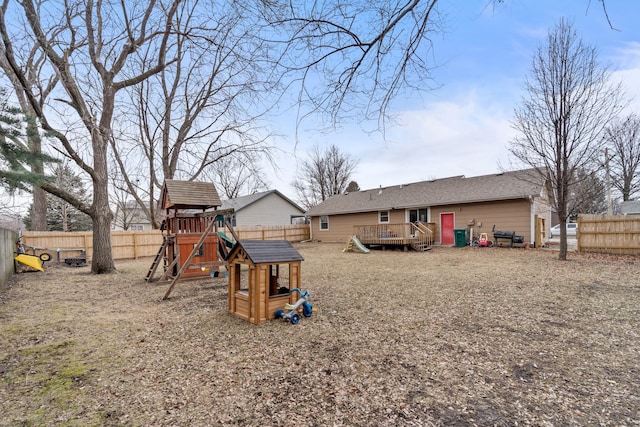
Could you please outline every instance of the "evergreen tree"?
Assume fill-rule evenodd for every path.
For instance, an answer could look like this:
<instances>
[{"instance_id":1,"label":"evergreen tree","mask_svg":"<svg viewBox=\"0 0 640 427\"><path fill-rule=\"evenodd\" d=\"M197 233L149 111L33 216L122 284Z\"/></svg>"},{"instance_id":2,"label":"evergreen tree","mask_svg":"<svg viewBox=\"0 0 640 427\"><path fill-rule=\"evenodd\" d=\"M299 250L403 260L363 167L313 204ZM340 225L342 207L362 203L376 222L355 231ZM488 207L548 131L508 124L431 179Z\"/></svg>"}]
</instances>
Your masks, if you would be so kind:
<instances>
[{"instance_id":1,"label":"evergreen tree","mask_svg":"<svg viewBox=\"0 0 640 427\"><path fill-rule=\"evenodd\" d=\"M77 231L85 231L92 230L92 222L90 217L62 199L51 194L47 194L47 231L62 231L66 232ZM54 183L57 187L62 188L71 193L78 199L90 203L90 198L84 184L79 176L73 172L69 165L59 165L55 171ZM27 229L31 229L31 209L29 215L23 219Z\"/></svg>"},{"instance_id":2,"label":"evergreen tree","mask_svg":"<svg viewBox=\"0 0 640 427\"><path fill-rule=\"evenodd\" d=\"M55 162L54 158L37 153L31 152L26 143L27 136L24 131L26 120L23 113L17 108L10 105L7 100L6 89L0 88L0 185L11 194L17 190L26 191L31 191L32 186L37 186L48 178L43 174L33 172L32 167L43 162Z\"/></svg>"}]
</instances>

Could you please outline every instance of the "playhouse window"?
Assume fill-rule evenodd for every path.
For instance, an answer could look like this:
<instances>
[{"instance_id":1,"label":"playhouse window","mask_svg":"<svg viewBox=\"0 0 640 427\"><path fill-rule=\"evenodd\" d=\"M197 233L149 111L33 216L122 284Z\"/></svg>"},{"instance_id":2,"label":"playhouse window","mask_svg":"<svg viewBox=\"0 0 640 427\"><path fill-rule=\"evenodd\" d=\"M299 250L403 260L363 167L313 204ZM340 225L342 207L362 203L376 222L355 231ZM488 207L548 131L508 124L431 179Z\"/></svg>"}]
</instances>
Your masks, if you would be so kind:
<instances>
[{"instance_id":1,"label":"playhouse window","mask_svg":"<svg viewBox=\"0 0 640 427\"><path fill-rule=\"evenodd\" d=\"M289 291L290 281L289 281L291 265L289 264L273 264L269 266L270 277L269 296L274 297L284 295L288 295Z\"/></svg>"},{"instance_id":2,"label":"playhouse window","mask_svg":"<svg viewBox=\"0 0 640 427\"><path fill-rule=\"evenodd\" d=\"M379 214L379 222L382 223L389 223L389 211L380 211Z\"/></svg>"},{"instance_id":3,"label":"playhouse window","mask_svg":"<svg viewBox=\"0 0 640 427\"><path fill-rule=\"evenodd\" d=\"M325 215L321 216L320 217L320 230L328 230L329 228L329 217Z\"/></svg>"},{"instance_id":4,"label":"playhouse window","mask_svg":"<svg viewBox=\"0 0 640 427\"><path fill-rule=\"evenodd\" d=\"M247 294L249 290L249 269L247 265L243 264L235 264L235 276L236 284L238 291L242 293Z\"/></svg>"}]
</instances>

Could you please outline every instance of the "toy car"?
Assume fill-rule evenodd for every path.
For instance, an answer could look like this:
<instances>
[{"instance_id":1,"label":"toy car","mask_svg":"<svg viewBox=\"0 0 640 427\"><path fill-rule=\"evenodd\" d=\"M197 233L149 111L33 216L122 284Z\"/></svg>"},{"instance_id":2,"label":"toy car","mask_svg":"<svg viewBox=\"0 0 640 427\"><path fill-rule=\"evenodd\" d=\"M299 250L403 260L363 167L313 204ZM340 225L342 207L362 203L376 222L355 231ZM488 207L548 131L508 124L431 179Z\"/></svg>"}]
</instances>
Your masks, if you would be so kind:
<instances>
[{"instance_id":1,"label":"toy car","mask_svg":"<svg viewBox=\"0 0 640 427\"><path fill-rule=\"evenodd\" d=\"M310 317L313 313L314 309L308 300L310 294L308 290L303 292L298 288L294 288L289 293L298 292L300 297L293 305L286 303L284 309L277 309L275 313L275 318L289 320L291 324L296 325L301 319L299 312L301 312L304 317Z\"/></svg>"}]
</instances>

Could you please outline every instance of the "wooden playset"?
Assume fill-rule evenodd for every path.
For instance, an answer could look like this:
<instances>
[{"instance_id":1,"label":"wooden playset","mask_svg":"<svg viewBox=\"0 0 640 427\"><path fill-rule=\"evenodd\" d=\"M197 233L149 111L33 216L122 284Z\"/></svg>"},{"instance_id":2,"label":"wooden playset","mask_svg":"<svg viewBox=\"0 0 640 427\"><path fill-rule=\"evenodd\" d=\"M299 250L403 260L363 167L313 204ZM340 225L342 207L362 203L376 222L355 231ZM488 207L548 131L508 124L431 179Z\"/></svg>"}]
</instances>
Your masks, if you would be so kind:
<instances>
[{"instance_id":1,"label":"wooden playset","mask_svg":"<svg viewBox=\"0 0 640 427\"><path fill-rule=\"evenodd\" d=\"M232 240L218 228L222 227L235 237L232 227L225 218L234 210L218 210L221 204L216 188L212 183L166 180L161 193L161 206L165 214L165 218L162 223L163 242L147 273L145 280L151 281L160 264L163 263L164 271L161 280L173 280L171 287L165 296L167 298L176 281L180 278L196 278L210 275L226 263L224 257L228 251L228 242Z\"/></svg>"},{"instance_id":2,"label":"wooden playset","mask_svg":"<svg viewBox=\"0 0 640 427\"><path fill-rule=\"evenodd\" d=\"M299 288L301 275L300 269L303 258L287 240L239 240L231 250L227 259L229 276L228 288L228 312L252 323L258 324L274 318L276 311L284 309L287 304L295 304L297 299L296 293L289 293L293 288Z\"/></svg>"},{"instance_id":3,"label":"wooden playset","mask_svg":"<svg viewBox=\"0 0 640 427\"><path fill-rule=\"evenodd\" d=\"M275 318L277 311L283 319L286 310L292 311L292 307L297 308L298 298L293 290L300 292L300 269L303 258L287 240L239 240L227 218L233 214L233 209L219 210L221 203L214 185L210 183L166 180L162 189L161 202L166 215L162 224L163 242L146 276L146 281L151 281L159 265L164 261L164 273L161 279L173 279L163 299L168 299L178 279L212 276L224 265L228 273L228 312L256 324ZM311 306L308 302L308 291L302 299L308 312L305 316L311 316Z\"/></svg>"}]
</instances>

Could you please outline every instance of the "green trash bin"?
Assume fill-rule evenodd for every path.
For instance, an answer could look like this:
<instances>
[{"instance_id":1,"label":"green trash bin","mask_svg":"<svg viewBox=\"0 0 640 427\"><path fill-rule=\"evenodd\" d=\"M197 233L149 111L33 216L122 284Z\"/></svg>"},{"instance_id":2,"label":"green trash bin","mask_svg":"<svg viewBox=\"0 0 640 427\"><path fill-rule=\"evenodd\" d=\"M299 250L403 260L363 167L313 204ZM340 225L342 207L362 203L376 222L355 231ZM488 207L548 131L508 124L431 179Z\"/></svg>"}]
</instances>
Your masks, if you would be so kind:
<instances>
[{"instance_id":1,"label":"green trash bin","mask_svg":"<svg viewBox=\"0 0 640 427\"><path fill-rule=\"evenodd\" d=\"M466 229L464 228L454 228L454 235L455 247L465 247L466 245Z\"/></svg>"}]
</instances>

